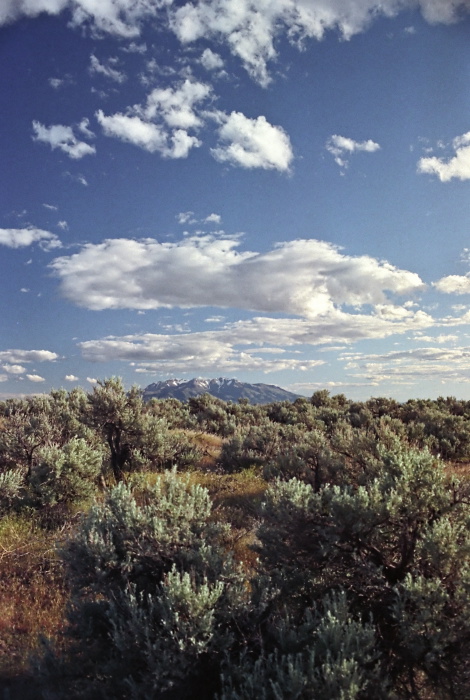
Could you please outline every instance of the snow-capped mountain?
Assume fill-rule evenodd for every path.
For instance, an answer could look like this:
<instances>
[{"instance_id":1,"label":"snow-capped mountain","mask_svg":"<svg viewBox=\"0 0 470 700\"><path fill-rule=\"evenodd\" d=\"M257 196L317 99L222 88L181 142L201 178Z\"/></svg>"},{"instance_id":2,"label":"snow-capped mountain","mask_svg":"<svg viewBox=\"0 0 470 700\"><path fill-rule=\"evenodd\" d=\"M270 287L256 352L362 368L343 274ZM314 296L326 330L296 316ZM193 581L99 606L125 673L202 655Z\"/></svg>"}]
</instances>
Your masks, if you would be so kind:
<instances>
[{"instance_id":1,"label":"snow-capped mountain","mask_svg":"<svg viewBox=\"0 0 470 700\"><path fill-rule=\"evenodd\" d=\"M236 402L240 399L248 399L251 404L261 404L287 400L293 401L300 396L276 386L261 383L253 384L241 382L235 379L221 378L206 379L198 377L188 380L175 378L150 384L143 391L143 396L145 401L155 398L174 398L184 401L202 394L208 393L223 400Z\"/></svg>"}]
</instances>

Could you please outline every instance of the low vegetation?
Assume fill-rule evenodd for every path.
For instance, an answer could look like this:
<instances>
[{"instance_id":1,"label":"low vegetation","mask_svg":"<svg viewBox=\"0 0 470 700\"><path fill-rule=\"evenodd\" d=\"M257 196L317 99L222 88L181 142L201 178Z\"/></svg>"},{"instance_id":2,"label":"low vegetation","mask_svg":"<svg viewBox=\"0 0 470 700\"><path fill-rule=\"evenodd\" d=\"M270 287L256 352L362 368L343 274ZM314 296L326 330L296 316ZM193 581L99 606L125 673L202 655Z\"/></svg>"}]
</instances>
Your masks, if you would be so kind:
<instances>
[{"instance_id":1,"label":"low vegetation","mask_svg":"<svg viewBox=\"0 0 470 700\"><path fill-rule=\"evenodd\" d=\"M0 402L0 694L12 698L45 698L193 700L368 699L459 699L470 696L470 479L470 403L450 398L400 403L382 397L359 403L321 390L308 399L253 406L245 401L227 403L206 394L183 403L172 399L144 401L136 387L127 393L117 378L100 381L90 394L78 389Z\"/></svg>"}]
</instances>

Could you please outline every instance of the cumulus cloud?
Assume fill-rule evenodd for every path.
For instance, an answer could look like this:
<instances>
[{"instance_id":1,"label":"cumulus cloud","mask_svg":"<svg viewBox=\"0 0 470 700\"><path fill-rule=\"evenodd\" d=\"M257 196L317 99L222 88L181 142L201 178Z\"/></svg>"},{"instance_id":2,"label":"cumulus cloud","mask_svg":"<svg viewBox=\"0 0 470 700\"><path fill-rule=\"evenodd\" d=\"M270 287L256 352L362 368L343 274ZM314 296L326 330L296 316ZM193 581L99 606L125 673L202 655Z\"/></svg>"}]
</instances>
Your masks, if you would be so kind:
<instances>
[{"instance_id":1,"label":"cumulus cloud","mask_svg":"<svg viewBox=\"0 0 470 700\"><path fill-rule=\"evenodd\" d=\"M72 374L68 374L64 376L65 381L71 382L75 382L79 380L80 379L76 376Z\"/></svg>"},{"instance_id":2,"label":"cumulus cloud","mask_svg":"<svg viewBox=\"0 0 470 700\"><path fill-rule=\"evenodd\" d=\"M224 64L223 60L219 54L214 52L210 48L206 48L202 54L200 59L201 63L206 70L220 70L223 68Z\"/></svg>"},{"instance_id":3,"label":"cumulus cloud","mask_svg":"<svg viewBox=\"0 0 470 700\"><path fill-rule=\"evenodd\" d=\"M335 134L330 137L326 144L326 150L332 154L336 163L342 168L344 169L349 166L349 162L346 156L348 156L356 152L366 152L370 153L375 152L380 149L380 145L370 139L362 142L355 141L353 139Z\"/></svg>"},{"instance_id":4,"label":"cumulus cloud","mask_svg":"<svg viewBox=\"0 0 470 700\"><path fill-rule=\"evenodd\" d=\"M234 111L229 115L218 114L223 123L218 131L219 145L211 150L213 157L219 161L246 168L252 168L275 169L281 171L289 171L293 156L290 140L285 131L279 126L272 126L263 115L252 120L239 112Z\"/></svg>"},{"instance_id":5,"label":"cumulus cloud","mask_svg":"<svg viewBox=\"0 0 470 700\"><path fill-rule=\"evenodd\" d=\"M55 361L60 357L54 352L46 350L32 350L10 349L11 350L0 351L0 362L16 364L35 362Z\"/></svg>"},{"instance_id":6,"label":"cumulus cloud","mask_svg":"<svg viewBox=\"0 0 470 700\"><path fill-rule=\"evenodd\" d=\"M123 141L133 144L151 152L159 151L163 152L167 147L167 136L160 126L143 120L137 116L130 116L119 113L108 116L105 115L101 109L96 114L97 119L103 129L105 135L118 138Z\"/></svg>"},{"instance_id":7,"label":"cumulus cloud","mask_svg":"<svg viewBox=\"0 0 470 700\"><path fill-rule=\"evenodd\" d=\"M41 377L40 375L34 374L26 374L26 377L29 381L37 383L41 383L45 381L45 378Z\"/></svg>"},{"instance_id":8,"label":"cumulus cloud","mask_svg":"<svg viewBox=\"0 0 470 700\"><path fill-rule=\"evenodd\" d=\"M61 243L57 236L50 232L32 226L27 228L17 229L6 229L0 228L0 244L14 249L26 247L38 242L40 247L47 251L61 247Z\"/></svg>"},{"instance_id":9,"label":"cumulus cloud","mask_svg":"<svg viewBox=\"0 0 470 700\"><path fill-rule=\"evenodd\" d=\"M2 369L8 373L8 374L19 375L23 374L26 372L26 368L21 365L17 364L7 364L9 363L2 365Z\"/></svg>"},{"instance_id":10,"label":"cumulus cloud","mask_svg":"<svg viewBox=\"0 0 470 700\"><path fill-rule=\"evenodd\" d=\"M201 235L187 237L178 242L161 242L154 240L109 239L99 244L87 244L76 254L56 258L50 265L60 282L62 295L77 304L94 310L117 308L149 309L179 307L185 308L211 306L238 308L268 312L281 312L313 318L343 305L362 306L375 305L380 316L407 317L412 313L409 309L397 310L389 299L389 295L408 295L425 288L418 275L367 256L347 256L330 243L313 239L297 240L282 243L266 253L239 250L240 239L224 235Z\"/></svg>"},{"instance_id":11,"label":"cumulus cloud","mask_svg":"<svg viewBox=\"0 0 470 700\"><path fill-rule=\"evenodd\" d=\"M53 150L57 148L68 155L71 158L77 160L87 155L91 155L96 153L96 148L83 141L78 140L73 131L72 127L66 126L59 124L46 127L37 121L33 121L33 128L35 133L33 140L49 144Z\"/></svg>"},{"instance_id":12,"label":"cumulus cloud","mask_svg":"<svg viewBox=\"0 0 470 700\"><path fill-rule=\"evenodd\" d=\"M188 79L173 88L155 89L149 95L144 105L136 105L128 110L127 114L117 113L108 117L99 109L96 116L106 135L115 137L138 146L151 152L159 152L164 158L186 158L190 150L201 145L201 141L193 134L189 134L190 130L197 130L203 125L203 121L196 107L211 95L211 87L202 83Z\"/></svg>"},{"instance_id":13,"label":"cumulus cloud","mask_svg":"<svg viewBox=\"0 0 470 700\"><path fill-rule=\"evenodd\" d=\"M435 157L435 156L421 158L418 163L418 172L420 173L436 175L441 182L447 182L454 178L462 180L466 180L470 179L470 131L460 136L456 137L451 144L456 154L448 159Z\"/></svg>"},{"instance_id":14,"label":"cumulus cloud","mask_svg":"<svg viewBox=\"0 0 470 700\"><path fill-rule=\"evenodd\" d=\"M187 79L175 88L156 88L149 94L146 104L141 110L147 120L161 118L169 127L187 129L201 127L202 121L195 110L196 106L207 99L211 93L210 85Z\"/></svg>"},{"instance_id":15,"label":"cumulus cloud","mask_svg":"<svg viewBox=\"0 0 470 700\"><path fill-rule=\"evenodd\" d=\"M117 69L118 59L113 57L108 59L106 63L102 63L93 53L90 57L90 62L89 71L91 75L96 74L101 75L118 83L122 83L128 78L125 74Z\"/></svg>"},{"instance_id":16,"label":"cumulus cloud","mask_svg":"<svg viewBox=\"0 0 470 700\"><path fill-rule=\"evenodd\" d=\"M448 294L455 294L459 295L470 294L470 273L464 276L454 275L447 276L434 283L434 287L439 291Z\"/></svg>"},{"instance_id":17,"label":"cumulus cloud","mask_svg":"<svg viewBox=\"0 0 470 700\"><path fill-rule=\"evenodd\" d=\"M194 219L194 212L190 211L186 211L188 212L181 212L176 215L177 222L183 225L187 223L197 223L197 219Z\"/></svg>"},{"instance_id":18,"label":"cumulus cloud","mask_svg":"<svg viewBox=\"0 0 470 700\"><path fill-rule=\"evenodd\" d=\"M217 161L248 168L276 169L280 171L289 171L293 155L289 137L281 127L271 125L263 115L252 120L239 112L233 112L229 115L222 112L203 109L207 101L213 98L212 88L208 85L188 78L175 86L151 90L144 104L131 106L125 113L105 115L102 110L97 110L96 117L106 135L117 138L152 152L158 152L165 158L186 158L192 148L201 146L202 142L195 134L211 120L218 124L218 144L210 152Z\"/></svg>"},{"instance_id":19,"label":"cumulus cloud","mask_svg":"<svg viewBox=\"0 0 470 700\"><path fill-rule=\"evenodd\" d=\"M220 214L212 213L204 219L204 223L211 223L220 224L221 222L221 218Z\"/></svg>"}]
</instances>

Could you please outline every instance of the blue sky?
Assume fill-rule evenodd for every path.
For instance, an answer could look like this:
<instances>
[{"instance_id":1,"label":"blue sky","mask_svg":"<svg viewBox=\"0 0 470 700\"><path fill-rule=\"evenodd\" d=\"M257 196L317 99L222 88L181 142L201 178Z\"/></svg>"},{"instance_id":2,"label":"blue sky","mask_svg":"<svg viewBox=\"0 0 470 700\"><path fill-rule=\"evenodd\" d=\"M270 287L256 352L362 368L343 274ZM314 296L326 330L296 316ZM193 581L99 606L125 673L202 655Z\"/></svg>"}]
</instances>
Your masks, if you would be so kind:
<instances>
[{"instance_id":1,"label":"blue sky","mask_svg":"<svg viewBox=\"0 0 470 700\"><path fill-rule=\"evenodd\" d=\"M320 387L356 399L387 395L401 400L452 395L470 400L470 1L463 0L196 0L3 0L0 6L0 150L2 157L0 188L0 397L14 396L79 385L89 389L97 379L120 375L128 387L174 377L221 376L279 385L308 396Z\"/></svg>"}]
</instances>

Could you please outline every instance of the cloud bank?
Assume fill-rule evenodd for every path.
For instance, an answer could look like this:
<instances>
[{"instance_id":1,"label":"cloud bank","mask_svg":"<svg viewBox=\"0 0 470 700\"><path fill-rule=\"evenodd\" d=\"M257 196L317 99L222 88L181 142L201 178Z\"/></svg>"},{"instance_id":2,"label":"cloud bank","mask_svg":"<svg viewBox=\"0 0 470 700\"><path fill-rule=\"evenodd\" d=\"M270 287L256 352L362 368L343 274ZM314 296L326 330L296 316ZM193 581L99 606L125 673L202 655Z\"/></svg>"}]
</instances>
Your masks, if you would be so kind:
<instances>
[{"instance_id":1,"label":"cloud bank","mask_svg":"<svg viewBox=\"0 0 470 700\"><path fill-rule=\"evenodd\" d=\"M422 290L424 286L418 275L367 256L348 257L332 244L314 239L298 240L281 243L266 253L239 250L240 242L236 237L205 234L187 237L176 243L162 243L156 240L109 239L99 244L87 244L77 254L55 258L50 266L59 279L62 294L76 304L93 310L126 308L133 309L184 308L212 306L276 313L287 313L309 318L313 318L347 304L358 308L366 305L394 309L390 295L409 295Z\"/></svg>"},{"instance_id":2,"label":"cloud bank","mask_svg":"<svg viewBox=\"0 0 470 700\"><path fill-rule=\"evenodd\" d=\"M312 320L285 318L275 318L259 317L226 325L220 330L189 333L128 335L119 337L113 336L78 343L84 359L94 362L123 361L133 363L136 373L150 373L177 374L189 372L211 372L216 365L219 372L260 371L267 373L286 370L307 371L325 364L324 360L311 360L310 347L335 342L347 344L363 339L385 338L398 333L423 329L433 325L433 320L423 312L409 313L406 318L394 319L384 317L379 314L351 314L335 309Z\"/></svg>"},{"instance_id":3,"label":"cloud bank","mask_svg":"<svg viewBox=\"0 0 470 700\"><path fill-rule=\"evenodd\" d=\"M23 16L35 17L44 12L55 15L67 9L71 14L71 26L89 29L95 35L109 34L118 38L131 40L139 37L143 24L149 22L170 28L184 46L202 39L223 43L241 62L252 78L265 87L271 80L269 66L277 57L277 41L285 35L292 44L302 45L308 39L321 40L327 32L333 31L346 40L363 31L379 16L394 17L400 12L419 8L425 20L431 23L454 23L470 11L470 0L332 0L328 3L323 0L247 0L199 0L183 3L170 0L73 0L3 0L0 6L0 25L17 20Z\"/></svg>"},{"instance_id":4,"label":"cloud bank","mask_svg":"<svg viewBox=\"0 0 470 700\"><path fill-rule=\"evenodd\" d=\"M354 379L379 383L385 382L397 385L410 385L415 383L417 379L440 382L444 385L450 382L466 383L470 382L470 352L468 347L442 348L428 346L405 351L392 351L387 353L368 355L357 353L344 353L342 359L345 363L345 369L349 371Z\"/></svg>"}]
</instances>

